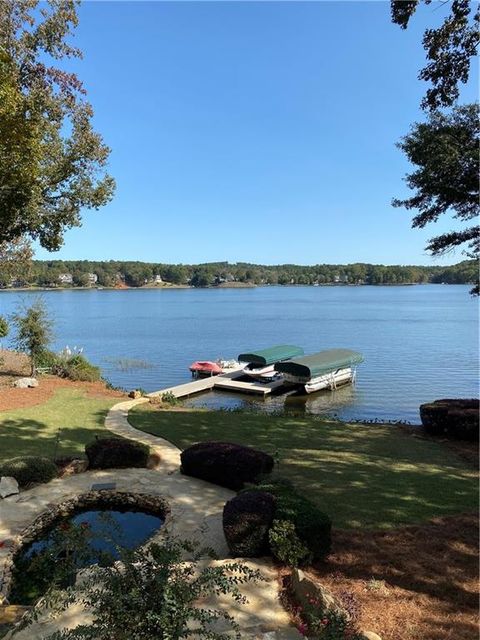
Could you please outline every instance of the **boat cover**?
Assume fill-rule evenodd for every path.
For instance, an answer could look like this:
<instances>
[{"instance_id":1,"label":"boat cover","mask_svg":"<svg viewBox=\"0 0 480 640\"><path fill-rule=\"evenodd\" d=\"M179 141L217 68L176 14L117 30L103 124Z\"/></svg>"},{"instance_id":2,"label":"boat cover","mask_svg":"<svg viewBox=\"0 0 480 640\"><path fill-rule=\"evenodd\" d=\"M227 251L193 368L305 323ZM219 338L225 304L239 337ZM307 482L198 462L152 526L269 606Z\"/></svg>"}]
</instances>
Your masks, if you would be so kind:
<instances>
[{"instance_id":1,"label":"boat cover","mask_svg":"<svg viewBox=\"0 0 480 640\"><path fill-rule=\"evenodd\" d=\"M267 366L276 362L303 355L304 351L302 348L291 345L278 345L273 347L253 352L243 353L238 356L238 361Z\"/></svg>"},{"instance_id":2,"label":"boat cover","mask_svg":"<svg viewBox=\"0 0 480 640\"><path fill-rule=\"evenodd\" d=\"M338 369L349 367L363 361L363 357L360 353L346 349L332 349L323 351L310 355L293 359L286 362L278 362L274 365L276 371L304 378L314 378Z\"/></svg>"}]
</instances>

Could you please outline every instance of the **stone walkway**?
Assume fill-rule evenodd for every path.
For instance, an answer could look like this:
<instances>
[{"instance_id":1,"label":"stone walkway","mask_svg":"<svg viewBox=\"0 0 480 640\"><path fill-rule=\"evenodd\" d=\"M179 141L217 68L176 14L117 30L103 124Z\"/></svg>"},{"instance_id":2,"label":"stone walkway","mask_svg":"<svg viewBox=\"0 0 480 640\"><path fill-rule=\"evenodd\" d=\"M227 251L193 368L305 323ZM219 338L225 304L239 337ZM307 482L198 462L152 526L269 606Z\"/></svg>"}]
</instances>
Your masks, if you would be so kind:
<instances>
[{"instance_id":1,"label":"stone walkway","mask_svg":"<svg viewBox=\"0 0 480 640\"><path fill-rule=\"evenodd\" d=\"M105 421L105 428L118 435L146 443L160 458L160 463L154 470L142 469L126 469L91 471L61 479L57 479L0 501L0 584L4 562L10 554L9 546L34 519L44 511L72 496L89 491L96 482L115 482L117 490L163 496L169 503L171 511L166 526L171 533L181 538L194 539L203 545L212 547L220 558L227 558L228 550L223 532L222 519L223 506L234 494L230 490L180 474L180 450L168 441L137 430L128 423L128 412L132 406L149 401L145 398L119 403L110 409ZM256 585L245 585L243 591L249 603L236 610L229 601L219 601L217 605L228 609L236 618L242 629L242 638L268 638L272 640L299 638L298 632L290 625L288 616L279 602L276 573L268 561L248 561L251 566L260 569L266 580ZM85 612L70 607L55 623L45 620L23 632L7 636L19 640L39 640L62 625L73 627L85 618Z\"/></svg>"}]
</instances>

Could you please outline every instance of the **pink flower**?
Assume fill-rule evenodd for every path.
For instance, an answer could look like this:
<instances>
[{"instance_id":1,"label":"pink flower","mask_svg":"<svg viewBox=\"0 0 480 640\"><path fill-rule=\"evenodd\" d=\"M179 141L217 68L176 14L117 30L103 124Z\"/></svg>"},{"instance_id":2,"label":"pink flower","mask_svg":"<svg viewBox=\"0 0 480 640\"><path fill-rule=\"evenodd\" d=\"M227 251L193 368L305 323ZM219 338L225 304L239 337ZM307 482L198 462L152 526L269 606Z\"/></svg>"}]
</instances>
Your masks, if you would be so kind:
<instances>
[{"instance_id":1,"label":"pink flower","mask_svg":"<svg viewBox=\"0 0 480 640\"><path fill-rule=\"evenodd\" d=\"M297 629L301 635L306 636L308 629L307 625L304 623L300 623L297 627Z\"/></svg>"}]
</instances>

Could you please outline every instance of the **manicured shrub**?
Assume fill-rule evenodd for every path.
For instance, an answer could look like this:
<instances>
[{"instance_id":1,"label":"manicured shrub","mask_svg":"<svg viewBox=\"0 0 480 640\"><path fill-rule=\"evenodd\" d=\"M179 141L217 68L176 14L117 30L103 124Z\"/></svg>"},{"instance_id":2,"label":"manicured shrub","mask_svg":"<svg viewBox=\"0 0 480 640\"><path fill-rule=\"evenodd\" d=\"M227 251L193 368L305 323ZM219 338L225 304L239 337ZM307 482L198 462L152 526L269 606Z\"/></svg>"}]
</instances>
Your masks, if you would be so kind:
<instances>
[{"instance_id":1,"label":"manicured shrub","mask_svg":"<svg viewBox=\"0 0 480 640\"><path fill-rule=\"evenodd\" d=\"M9 476L14 477L22 488L34 483L46 483L58 476L58 469L54 462L48 458L36 456L24 456L20 457L16 457L0 465L0 476Z\"/></svg>"},{"instance_id":2,"label":"manicured shrub","mask_svg":"<svg viewBox=\"0 0 480 640\"><path fill-rule=\"evenodd\" d=\"M295 525L291 522L287 520L274 520L271 528L269 532L269 543L272 554L283 563L293 567L298 567L299 565L308 563L311 556L309 550L300 540L296 532Z\"/></svg>"},{"instance_id":3,"label":"manicured shrub","mask_svg":"<svg viewBox=\"0 0 480 640\"><path fill-rule=\"evenodd\" d=\"M206 442L196 444L184 450L181 455L181 470L184 474L202 479L236 491L242 489L245 483L255 482L257 478L272 471L274 463L272 456L249 447L226 442Z\"/></svg>"},{"instance_id":4,"label":"manicured shrub","mask_svg":"<svg viewBox=\"0 0 480 640\"><path fill-rule=\"evenodd\" d=\"M268 541L268 532L273 520L275 509L275 499L271 494L259 491L246 491L234 497L225 504L223 512L223 527L227 543L231 553L235 557L258 557L268 553L269 548Z\"/></svg>"},{"instance_id":5,"label":"manicured shrub","mask_svg":"<svg viewBox=\"0 0 480 640\"><path fill-rule=\"evenodd\" d=\"M75 381L83 381L94 382L101 379L101 373L100 369L92 364L81 354L75 354L65 359L59 358L53 368L53 372L60 377L69 379Z\"/></svg>"},{"instance_id":6,"label":"manicured shrub","mask_svg":"<svg viewBox=\"0 0 480 640\"><path fill-rule=\"evenodd\" d=\"M142 443L128 439L113 437L107 437L105 438L98 438L93 442L85 446L85 452L88 459L90 469L126 468L129 467L146 467L149 455L149 447Z\"/></svg>"},{"instance_id":7,"label":"manicured shrub","mask_svg":"<svg viewBox=\"0 0 480 640\"><path fill-rule=\"evenodd\" d=\"M433 402L424 404L420 406L420 414L423 426L427 432L432 435L454 438L468 440L479 440L479 399L441 399Z\"/></svg>"},{"instance_id":8,"label":"manicured shrub","mask_svg":"<svg viewBox=\"0 0 480 640\"><path fill-rule=\"evenodd\" d=\"M323 559L330 552L331 544L331 521L328 515L323 512L313 503L305 497L297 492L293 485L289 481L281 479L274 480L263 480L255 489L271 493L276 499L275 520L281 520L288 521L294 524L296 533L301 542L307 547L311 554L313 560Z\"/></svg>"}]
</instances>

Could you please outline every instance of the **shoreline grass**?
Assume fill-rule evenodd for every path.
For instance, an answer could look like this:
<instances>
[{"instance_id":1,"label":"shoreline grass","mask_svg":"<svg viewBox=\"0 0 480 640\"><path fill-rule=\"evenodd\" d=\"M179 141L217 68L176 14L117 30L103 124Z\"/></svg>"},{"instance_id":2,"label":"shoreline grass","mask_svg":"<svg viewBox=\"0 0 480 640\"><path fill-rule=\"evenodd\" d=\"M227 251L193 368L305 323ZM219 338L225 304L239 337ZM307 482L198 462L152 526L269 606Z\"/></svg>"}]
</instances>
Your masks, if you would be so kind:
<instances>
[{"instance_id":1,"label":"shoreline grass","mask_svg":"<svg viewBox=\"0 0 480 640\"><path fill-rule=\"evenodd\" d=\"M270 453L280 461L276 473L289 479L331 517L337 528L387 528L426 521L434 517L475 510L478 503L477 474L473 468L448 448L437 442L417 438L395 426L354 424L323 420L315 417L276 415L234 412L157 410L148 405L140 405L129 412L129 421L136 428L164 438L181 448L206 440L225 440L255 447Z\"/></svg>"}]
</instances>

